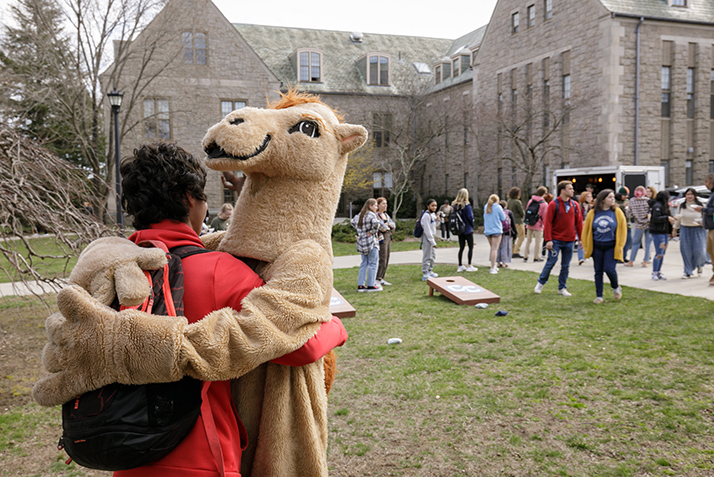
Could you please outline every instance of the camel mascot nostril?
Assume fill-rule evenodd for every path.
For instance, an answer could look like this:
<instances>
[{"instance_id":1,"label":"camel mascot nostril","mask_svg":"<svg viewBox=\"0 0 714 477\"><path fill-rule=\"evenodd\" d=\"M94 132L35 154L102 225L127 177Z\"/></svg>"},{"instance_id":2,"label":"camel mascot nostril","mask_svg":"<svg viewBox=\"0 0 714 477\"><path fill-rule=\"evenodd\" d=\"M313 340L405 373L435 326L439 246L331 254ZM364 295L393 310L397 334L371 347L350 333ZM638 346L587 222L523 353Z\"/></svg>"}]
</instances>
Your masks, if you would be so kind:
<instances>
[{"instance_id":1,"label":"camel mascot nostril","mask_svg":"<svg viewBox=\"0 0 714 477\"><path fill-rule=\"evenodd\" d=\"M242 311L222 309L207 316L222 314L209 327L200 328L205 319L191 325L172 325L158 330L142 327L143 314L133 312L130 326L115 326L117 320L130 320L126 312L105 311L101 321L89 315L98 309L98 303L78 287L94 292L105 302L122 281L122 294L134 300L145 283L138 283L137 267L152 267L159 257L132 249L116 260L115 246L139 248L120 238L105 239L106 246L93 242L91 253L83 254L69 279L75 284L62 291L60 312L88 315L70 320L56 314L47 319L50 339L43 356L46 368L53 373L36 384L32 394L41 405L58 405L84 392L111 383L103 374L124 379L128 385L175 380L186 374L205 381L232 379L232 397L248 434L248 447L242 455L241 475L250 476L327 475L327 393L332 377L326 377L322 359L302 367L285 366L267 362L302 347L331 316L329 306L332 288L331 231L349 153L365 144L368 132L361 126L342 123L335 112L315 97L290 91L268 109L246 108L232 112L206 132L203 142L206 166L214 170L241 171L247 176L227 231L202 237L207 248L222 250L245 260L267 284L250 292L242 303ZM156 333L163 333L166 340L179 343L174 353L163 348L141 360L117 358L118 350L93 350L99 362L109 362L122 369L98 370L76 365L75 349L82 348L87 363L88 326L96 326L92 334L114 334L109 342L156 342ZM236 356L245 356L239 348L261 330L249 328L258 317L268 318L274 328L269 350L260 350L243 364L232 362ZM244 327L220 344L226 349L216 350L215 336L223 327ZM83 325L81 337L76 328L70 329L69 321ZM120 269L132 272L119 276Z\"/></svg>"}]
</instances>

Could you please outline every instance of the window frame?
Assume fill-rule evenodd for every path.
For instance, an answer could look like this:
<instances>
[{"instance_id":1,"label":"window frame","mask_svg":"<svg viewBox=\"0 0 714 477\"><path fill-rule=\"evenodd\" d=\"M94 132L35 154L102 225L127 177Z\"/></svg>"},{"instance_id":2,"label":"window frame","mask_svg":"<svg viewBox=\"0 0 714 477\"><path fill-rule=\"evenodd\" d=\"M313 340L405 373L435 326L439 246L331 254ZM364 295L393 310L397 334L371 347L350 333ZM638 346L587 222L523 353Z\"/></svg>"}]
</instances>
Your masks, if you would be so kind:
<instances>
[{"instance_id":1,"label":"window frame","mask_svg":"<svg viewBox=\"0 0 714 477\"><path fill-rule=\"evenodd\" d=\"M391 139L391 132L393 124L393 117L392 113L386 112L374 112L372 116L372 133L373 143L375 148L386 148L390 147Z\"/></svg>"},{"instance_id":2,"label":"window frame","mask_svg":"<svg viewBox=\"0 0 714 477\"><path fill-rule=\"evenodd\" d=\"M527 28L529 29L534 27L535 25L535 4L530 4L532 5L527 6Z\"/></svg>"},{"instance_id":3,"label":"window frame","mask_svg":"<svg viewBox=\"0 0 714 477\"><path fill-rule=\"evenodd\" d=\"M671 106L671 73L672 69L671 66L663 65L661 69L661 117L666 118L671 118L672 107ZM666 77L664 76L666 71Z\"/></svg>"},{"instance_id":4,"label":"window frame","mask_svg":"<svg viewBox=\"0 0 714 477\"><path fill-rule=\"evenodd\" d=\"M695 115L695 85L696 75L694 66L687 68L686 84L687 104L686 103L687 111L687 119L694 119Z\"/></svg>"},{"instance_id":5,"label":"window frame","mask_svg":"<svg viewBox=\"0 0 714 477\"><path fill-rule=\"evenodd\" d=\"M171 103L168 98L156 97L145 97L142 101L142 120L143 138L148 139L160 139L158 140L172 139ZM161 136L161 130L162 130L160 121L166 121L168 133L168 136ZM151 113L147 115L146 104L151 100L153 109ZM159 110L159 102L165 102L167 107L165 111ZM152 123L154 134L148 134L147 126ZM160 117L163 115L167 116L164 118Z\"/></svg>"},{"instance_id":6,"label":"window frame","mask_svg":"<svg viewBox=\"0 0 714 477\"><path fill-rule=\"evenodd\" d=\"M513 35L518 34L519 30L520 17L518 11L517 11L513 13L512 12L511 19L512 19L511 24L511 34Z\"/></svg>"},{"instance_id":7,"label":"window frame","mask_svg":"<svg viewBox=\"0 0 714 477\"><path fill-rule=\"evenodd\" d=\"M220 99L219 102L219 107L221 118L224 118L233 111L243 108L247 106L247 100L240 100ZM231 103L231 110L224 114L223 105L226 103ZM242 107L236 107L237 103L242 103Z\"/></svg>"},{"instance_id":8,"label":"window frame","mask_svg":"<svg viewBox=\"0 0 714 477\"><path fill-rule=\"evenodd\" d=\"M324 74L323 61L323 54L320 50L312 48L301 48L296 51L297 77L298 83L323 83ZM303 79L303 68L305 66L308 79ZM313 75L315 66L318 68L318 72L319 74L317 78ZM303 66L303 54L307 55L307 64ZM316 55L318 60L317 66L313 63Z\"/></svg>"},{"instance_id":9,"label":"window frame","mask_svg":"<svg viewBox=\"0 0 714 477\"><path fill-rule=\"evenodd\" d=\"M552 0L544 0L544 20L547 21L551 19L553 15L553 9Z\"/></svg>"},{"instance_id":10,"label":"window frame","mask_svg":"<svg viewBox=\"0 0 714 477\"><path fill-rule=\"evenodd\" d=\"M183 50L183 64L192 64L200 66L208 66L208 33L203 31L189 30L191 31L186 30L181 32L181 42ZM199 48L196 43L196 35L202 35L204 43L203 48ZM197 51L204 51L203 62L197 61L198 56ZM187 35L190 36L190 47L187 47ZM191 52L189 61L187 54L188 50Z\"/></svg>"},{"instance_id":11,"label":"window frame","mask_svg":"<svg viewBox=\"0 0 714 477\"><path fill-rule=\"evenodd\" d=\"M367 84L371 86L391 86L391 56L384 53L374 52L365 55L366 73ZM373 82L372 77L372 64L371 60L376 57L376 76L377 82ZM386 60L386 82L383 82L384 71L383 70L383 60Z\"/></svg>"}]
</instances>

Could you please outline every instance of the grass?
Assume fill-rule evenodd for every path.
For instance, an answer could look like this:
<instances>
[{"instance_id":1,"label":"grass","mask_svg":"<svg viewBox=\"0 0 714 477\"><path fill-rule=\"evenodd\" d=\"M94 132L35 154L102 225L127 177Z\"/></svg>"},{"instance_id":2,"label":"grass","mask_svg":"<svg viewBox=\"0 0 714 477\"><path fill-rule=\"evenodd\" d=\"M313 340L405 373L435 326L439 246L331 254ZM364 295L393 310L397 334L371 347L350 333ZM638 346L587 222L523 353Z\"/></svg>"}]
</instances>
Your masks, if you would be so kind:
<instances>
[{"instance_id":1,"label":"grass","mask_svg":"<svg viewBox=\"0 0 714 477\"><path fill-rule=\"evenodd\" d=\"M559 297L550 282L540 297L531 293L536 273L504 269L498 275L476 272L468 278L502 296L501 302L484 309L456 305L439 294L429 297L418 265L390 266L386 277L395 284L381 293L356 293L357 268L335 270L335 287L357 310L357 317L343 319L351 338L338 352L338 375L329 399L329 475L530 476L714 476L714 303L706 300L624 287L624 299L597 306L591 303L593 282L569 280L570 298ZM0 325L7 348L3 348L0 419L0 475L86 475L82 469L64 466L62 455L53 448L59 433L59 409L42 409L28 402L26 385L10 401L13 382L36 374L43 335L41 325L47 310L11 304L0 310ZM453 273L453 266L437 266L435 271L443 276ZM21 353L10 370L3 360ZM401 345L387 345L390 337L402 338ZM505 317L493 316L499 308L509 312ZM33 368L23 374L22 366Z\"/></svg>"},{"instance_id":2,"label":"grass","mask_svg":"<svg viewBox=\"0 0 714 477\"><path fill-rule=\"evenodd\" d=\"M0 283L6 283L19 280L20 275L16 269L26 270L30 267L42 276L48 278L67 277L77 261L76 255L65 246L60 244L54 237L46 236L27 239L32 249L32 255L28 250L25 244L19 240L0 241L0 248L6 249L6 253L0 253ZM19 262L19 267L14 267L10 260ZM28 273L24 273L24 278L33 280Z\"/></svg>"}]
</instances>

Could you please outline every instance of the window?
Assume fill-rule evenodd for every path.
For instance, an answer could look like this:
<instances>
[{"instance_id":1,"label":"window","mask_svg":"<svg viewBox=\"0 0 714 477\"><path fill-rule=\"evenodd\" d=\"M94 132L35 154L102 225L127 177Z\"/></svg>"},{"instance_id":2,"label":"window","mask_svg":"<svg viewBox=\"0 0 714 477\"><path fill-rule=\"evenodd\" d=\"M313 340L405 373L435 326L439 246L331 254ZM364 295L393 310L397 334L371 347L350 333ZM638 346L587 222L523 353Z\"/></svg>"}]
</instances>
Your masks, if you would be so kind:
<instances>
[{"instance_id":1,"label":"window","mask_svg":"<svg viewBox=\"0 0 714 477\"><path fill-rule=\"evenodd\" d=\"M188 32L182 32L183 57L184 63L190 64L205 65L207 64L207 47L206 34L204 33Z\"/></svg>"},{"instance_id":2,"label":"window","mask_svg":"<svg viewBox=\"0 0 714 477\"><path fill-rule=\"evenodd\" d=\"M369 57L369 73L368 75L369 79L368 84L373 85L389 85L389 58L384 56L375 55Z\"/></svg>"},{"instance_id":3,"label":"window","mask_svg":"<svg viewBox=\"0 0 714 477\"><path fill-rule=\"evenodd\" d=\"M662 66L661 73L661 117L670 117L671 111L671 82L670 78L671 68L670 66Z\"/></svg>"},{"instance_id":4,"label":"window","mask_svg":"<svg viewBox=\"0 0 714 477\"><path fill-rule=\"evenodd\" d=\"M143 106L143 115L144 137L158 139L171 139L171 133L169 107L169 99L163 99L153 98L151 99L144 99Z\"/></svg>"},{"instance_id":5,"label":"window","mask_svg":"<svg viewBox=\"0 0 714 477\"><path fill-rule=\"evenodd\" d=\"M670 176L669 161L667 160L661 160L660 162L660 166L664 168L664 175L665 187L670 185Z\"/></svg>"},{"instance_id":6,"label":"window","mask_svg":"<svg viewBox=\"0 0 714 477\"><path fill-rule=\"evenodd\" d=\"M222 118L226 116L232 112L232 111L244 108L247 102L243 101L221 100L221 116Z\"/></svg>"},{"instance_id":7,"label":"window","mask_svg":"<svg viewBox=\"0 0 714 477\"><path fill-rule=\"evenodd\" d=\"M532 28L535 24L535 5L531 5L527 7L528 21L528 28Z\"/></svg>"},{"instance_id":8,"label":"window","mask_svg":"<svg viewBox=\"0 0 714 477\"><path fill-rule=\"evenodd\" d=\"M435 69L435 84L439 84L441 81L441 66L436 66Z\"/></svg>"},{"instance_id":9,"label":"window","mask_svg":"<svg viewBox=\"0 0 714 477\"><path fill-rule=\"evenodd\" d=\"M461 55L461 63L460 61L461 67L461 73L465 72L465 71L469 70L471 62L471 56L469 55Z\"/></svg>"},{"instance_id":10,"label":"window","mask_svg":"<svg viewBox=\"0 0 714 477\"><path fill-rule=\"evenodd\" d=\"M567 104L568 104L571 97L571 86L570 75L564 75L563 78L563 97L566 103Z\"/></svg>"},{"instance_id":11,"label":"window","mask_svg":"<svg viewBox=\"0 0 714 477\"><path fill-rule=\"evenodd\" d=\"M393 187L392 172L374 171L373 174L373 189L379 189L386 188L390 189Z\"/></svg>"},{"instance_id":12,"label":"window","mask_svg":"<svg viewBox=\"0 0 714 477\"><path fill-rule=\"evenodd\" d=\"M688 185L692 185L693 183L693 167L692 160L686 160L685 163L685 184Z\"/></svg>"},{"instance_id":13,"label":"window","mask_svg":"<svg viewBox=\"0 0 714 477\"><path fill-rule=\"evenodd\" d=\"M544 128L549 127L550 123L549 97L550 95L550 81L545 79L544 84L544 91L543 95L544 105Z\"/></svg>"},{"instance_id":14,"label":"window","mask_svg":"<svg viewBox=\"0 0 714 477\"><path fill-rule=\"evenodd\" d=\"M694 91L694 86L695 68L688 68L687 71L686 85L687 99L687 118L692 119L694 118L694 108L695 104Z\"/></svg>"},{"instance_id":15,"label":"window","mask_svg":"<svg viewBox=\"0 0 714 477\"><path fill-rule=\"evenodd\" d=\"M449 78L451 78L451 61L442 63L442 71L443 73L442 78L445 80Z\"/></svg>"},{"instance_id":16,"label":"window","mask_svg":"<svg viewBox=\"0 0 714 477\"><path fill-rule=\"evenodd\" d=\"M390 132L392 128L392 115L389 113L375 113L373 116L373 136L374 146L378 148L384 147L388 147L390 142Z\"/></svg>"},{"instance_id":17,"label":"window","mask_svg":"<svg viewBox=\"0 0 714 477\"><path fill-rule=\"evenodd\" d=\"M710 119L714 120L714 70L711 70L710 73Z\"/></svg>"},{"instance_id":18,"label":"window","mask_svg":"<svg viewBox=\"0 0 714 477\"><path fill-rule=\"evenodd\" d=\"M460 60L458 57L453 61L452 69L453 67L453 76L455 77L461 75Z\"/></svg>"},{"instance_id":19,"label":"window","mask_svg":"<svg viewBox=\"0 0 714 477\"><path fill-rule=\"evenodd\" d=\"M514 34L518 33L519 29L519 13L517 12L513 14L512 15L512 33Z\"/></svg>"},{"instance_id":20,"label":"window","mask_svg":"<svg viewBox=\"0 0 714 477\"><path fill-rule=\"evenodd\" d=\"M671 6L687 7L685 6L687 6L686 1L687 0L671 0Z\"/></svg>"},{"instance_id":21,"label":"window","mask_svg":"<svg viewBox=\"0 0 714 477\"><path fill-rule=\"evenodd\" d=\"M708 173L710 174L714 173L714 160L710 160L708 163Z\"/></svg>"},{"instance_id":22,"label":"window","mask_svg":"<svg viewBox=\"0 0 714 477\"><path fill-rule=\"evenodd\" d=\"M552 0L544 0L544 20L548 20L552 18Z\"/></svg>"},{"instance_id":23,"label":"window","mask_svg":"<svg viewBox=\"0 0 714 477\"><path fill-rule=\"evenodd\" d=\"M499 118L501 117L503 109L503 94L501 93L499 93L497 99L497 111Z\"/></svg>"},{"instance_id":24,"label":"window","mask_svg":"<svg viewBox=\"0 0 714 477\"><path fill-rule=\"evenodd\" d=\"M321 82L321 53L313 51L300 51L298 56L299 58L299 81L304 82Z\"/></svg>"}]
</instances>

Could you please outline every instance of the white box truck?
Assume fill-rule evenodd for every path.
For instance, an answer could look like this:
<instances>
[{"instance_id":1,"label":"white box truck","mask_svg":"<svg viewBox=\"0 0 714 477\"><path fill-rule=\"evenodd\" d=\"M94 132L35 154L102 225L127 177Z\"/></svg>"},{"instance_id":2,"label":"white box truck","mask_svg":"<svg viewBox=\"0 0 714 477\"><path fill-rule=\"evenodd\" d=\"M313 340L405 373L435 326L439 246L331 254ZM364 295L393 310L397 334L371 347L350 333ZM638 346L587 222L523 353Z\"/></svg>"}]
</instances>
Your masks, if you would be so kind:
<instances>
[{"instance_id":1,"label":"white box truck","mask_svg":"<svg viewBox=\"0 0 714 477\"><path fill-rule=\"evenodd\" d=\"M553 190L548 192L555 194L555 189L559 181L567 180L572 182L577 196L581 192L585 190L586 185L590 183L594 185L596 192L607 188L612 189L616 192L623 186L628 187L631 197L636 186L653 186L657 191L665 189L664 167L660 166L605 166L603 167L592 167L561 169L555 170L552 177Z\"/></svg>"}]
</instances>

